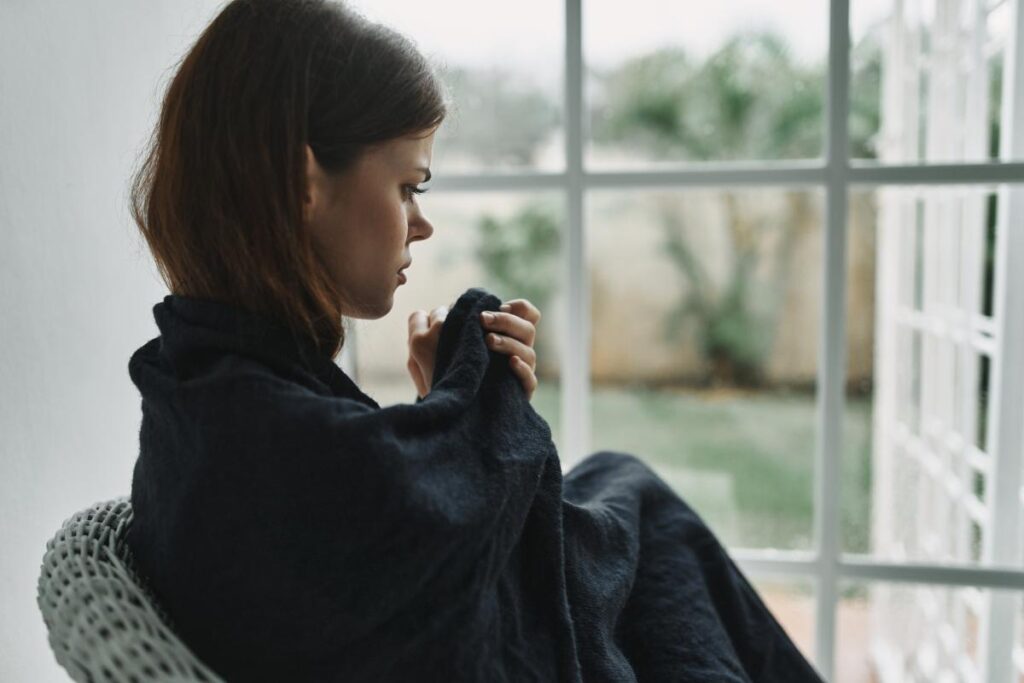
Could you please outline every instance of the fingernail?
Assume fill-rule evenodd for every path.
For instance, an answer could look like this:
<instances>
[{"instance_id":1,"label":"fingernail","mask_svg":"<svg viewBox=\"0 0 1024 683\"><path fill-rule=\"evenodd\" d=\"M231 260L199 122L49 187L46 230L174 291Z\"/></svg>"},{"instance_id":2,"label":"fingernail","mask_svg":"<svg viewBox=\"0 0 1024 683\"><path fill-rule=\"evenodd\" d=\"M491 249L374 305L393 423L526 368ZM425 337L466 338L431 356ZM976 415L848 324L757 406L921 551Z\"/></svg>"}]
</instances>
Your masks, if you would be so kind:
<instances>
[{"instance_id":1,"label":"fingernail","mask_svg":"<svg viewBox=\"0 0 1024 683\"><path fill-rule=\"evenodd\" d=\"M485 322L493 322L494 318L493 314L489 312L483 312L482 316Z\"/></svg>"},{"instance_id":2,"label":"fingernail","mask_svg":"<svg viewBox=\"0 0 1024 683\"><path fill-rule=\"evenodd\" d=\"M503 342L502 341L501 337L497 335L492 335L492 340L495 344L499 345Z\"/></svg>"},{"instance_id":3,"label":"fingernail","mask_svg":"<svg viewBox=\"0 0 1024 683\"><path fill-rule=\"evenodd\" d=\"M506 303L505 303L500 306L500 310L506 311L510 309L511 308L510 304Z\"/></svg>"}]
</instances>

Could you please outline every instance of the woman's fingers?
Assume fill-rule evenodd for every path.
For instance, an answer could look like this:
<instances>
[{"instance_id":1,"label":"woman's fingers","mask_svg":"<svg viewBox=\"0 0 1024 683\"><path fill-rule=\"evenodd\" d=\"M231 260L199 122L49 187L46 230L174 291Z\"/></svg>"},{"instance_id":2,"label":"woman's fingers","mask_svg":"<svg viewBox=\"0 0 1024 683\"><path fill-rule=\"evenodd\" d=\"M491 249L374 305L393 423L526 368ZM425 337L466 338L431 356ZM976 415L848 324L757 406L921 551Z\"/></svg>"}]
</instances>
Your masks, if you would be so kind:
<instances>
[{"instance_id":1,"label":"woman's fingers","mask_svg":"<svg viewBox=\"0 0 1024 683\"><path fill-rule=\"evenodd\" d=\"M518 356L512 356L510 359L510 364L513 370L520 379L529 401L531 398L538 384L538 381L533 370Z\"/></svg>"},{"instance_id":2,"label":"woman's fingers","mask_svg":"<svg viewBox=\"0 0 1024 683\"><path fill-rule=\"evenodd\" d=\"M407 362L407 369L413 380L418 396L422 398L430 391L423 378L423 374L418 362L410 355Z\"/></svg>"},{"instance_id":3,"label":"woman's fingers","mask_svg":"<svg viewBox=\"0 0 1024 683\"><path fill-rule=\"evenodd\" d=\"M422 310L413 310L408 319L408 333L410 345L418 347L425 344L428 339L432 336L436 337L439 333L439 328L446 319L449 307L441 306L432 310L429 314Z\"/></svg>"},{"instance_id":4,"label":"woman's fingers","mask_svg":"<svg viewBox=\"0 0 1024 683\"><path fill-rule=\"evenodd\" d=\"M536 336L536 325L516 314L488 311L481 313L480 321L488 332L498 333L516 339L529 347L534 344Z\"/></svg>"},{"instance_id":5,"label":"woman's fingers","mask_svg":"<svg viewBox=\"0 0 1024 683\"><path fill-rule=\"evenodd\" d=\"M532 397L538 383L535 373L536 363L536 354L533 347L536 337L536 324L541 318L540 311L526 299L514 299L502 304L499 311L486 311L481 313L480 322L488 332L484 337L489 348L509 355L511 367L519 378L528 397Z\"/></svg>"},{"instance_id":6,"label":"woman's fingers","mask_svg":"<svg viewBox=\"0 0 1024 683\"><path fill-rule=\"evenodd\" d=\"M432 310L429 316L429 324L433 326L438 323L443 324L447 316L449 309L447 306L439 306Z\"/></svg>"},{"instance_id":7,"label":"woman's fingers","mask_svg":"<svg viewBox=\"0 0 1024 683\"><path fill-rule=\"evenodd\" d=\"M409 356L407 368L416 386L418 395L422 397L430 391L437 345L441 330L450 307L439 306L428 314L422 310L416 310L411 313L408 320L408 334Z\"/></svg>"},{"instance_id":8,"label":"woman's fingers","mask_svg":"<svg viewBox=\"0 0 1024 683\"><path fill-rule=\"evenodd\" d=\"M422 310L415 310L409 315L408 322L408 335L411 339L415 333L421 332L426 330L429 324L426 312Z\"/></svg>"},{"instance_id":9,"label":"woman's fingers","mask_svg":"<svg viewBox=\"0 0 1024 683\"><path fill-rule=\"evenodd\" d=\"M509 356L510 366L520 379L525 391L530 398L539 383L535 375L536 353L533 348L536 337L536 323L540 320L541 312L526 299L514 299L501 305L501 311L486 311L481 314L480 321L487 332L485 339L488 347ZM424 346L436 346L437 334L451 307L439 306L428 314L421 310L414 311L409 318L410 348L425 351ZM417 386L426 384L426 373L421 366L419 379L411 361L409 369Z\"/></svg>"},{"instance_id":10,"label":"woman's fingers","mask_svg":"<svg viewBox=\"0 0 1024 683\"><path fill-rule=\"evenodd\" d=\"M541 318L541 313L538 308L526 299L513 299L501 304L500 309L511 313L529 321L534 325L538 324Z\"/></svg>"},{"instance_id":11,"label":"woman's fingers","mask_svg":"<svg viewBox=\"0 0 1024 683\"><path fill-rule=\"evenodd\" d=\"M532 372L536 367L536 353L532 347L528 346L513 338L503 335L492 333L486 335L485 340L489 348L508 355L514 355L520 358Z\"/></svg>"}]
</instances>

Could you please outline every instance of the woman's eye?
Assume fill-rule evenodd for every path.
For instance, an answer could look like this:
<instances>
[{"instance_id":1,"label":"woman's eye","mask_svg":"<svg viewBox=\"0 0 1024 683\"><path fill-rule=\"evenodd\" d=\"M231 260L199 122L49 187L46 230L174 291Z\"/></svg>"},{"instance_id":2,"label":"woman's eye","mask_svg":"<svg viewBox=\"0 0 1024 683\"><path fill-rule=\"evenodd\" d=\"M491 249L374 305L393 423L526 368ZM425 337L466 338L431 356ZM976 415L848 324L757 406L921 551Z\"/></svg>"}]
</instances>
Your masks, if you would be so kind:
<instances>
[{"instance_id":1,"label":"woman's eye","mask_svg":"<svg viewBox=\"0 0 1024 683\"><path fill-rule=\"evenodd\" d=\"M407 192L407 196L411 198L412 194L421 194L427 192L430 188L421 188L410 185L405 186Z\"/></svg>"}]
</instances>

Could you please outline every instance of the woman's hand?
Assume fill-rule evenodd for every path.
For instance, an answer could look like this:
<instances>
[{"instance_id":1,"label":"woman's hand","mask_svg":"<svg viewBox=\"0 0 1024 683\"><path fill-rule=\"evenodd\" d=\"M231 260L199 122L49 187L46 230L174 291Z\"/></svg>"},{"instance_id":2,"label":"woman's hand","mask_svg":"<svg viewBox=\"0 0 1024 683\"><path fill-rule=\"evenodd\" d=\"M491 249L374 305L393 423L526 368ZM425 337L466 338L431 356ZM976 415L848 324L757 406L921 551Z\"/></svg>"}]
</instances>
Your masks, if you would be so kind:
<instances>
[{"instance_id":1,"label":"woman's hand","mask_svg":"<svg viewBox=\"0 0 1024 683\"><path fill-rule=\"evenodd\" d=\"M510 365L520 380L530 400L538 384L535 374L536 354L533 348L536 335L536 326L541 318L541 312L526 299L515 299L501 304L499 312L493 312L494 321L487 321L482 313L480 322L488 333L485 337L488 347L496 351L510 355ZM409 354L407 368L414 382L419 397L423 398L430 392L439 335L451 306L441 306L432 310L429 315L423 310L412 311L408 320L409 340Z\"/></svg>"},{"instance_id":2,"label":"woman's hand","mask_svg":"<svg viewBox=\"0 0 1024 683\"><path fill-rule=\"evenodd\" d=\"M423 398L430 391L439 336L450 307L440 306L432 310L429 315L424 310L416 310L411 313L408 322L409 338L408 336L409 354L407 368L415 384L419 398Z\"/></svg>"},{"instance_id":3,"label":"woman's hand","mask_svg":"<svg viewBox=\"0 0 1024 683\"><path fill-rule=\"evenodd\" d=\"M510 366L520 379L529 401L539 383L535 375L536 361L536 354L533 348L536 334L536 326L541 318L541 312L526 299L514 299L502 304L499 312L484 311L481 315L481 323L489 334L485 337L488 347L496 351L510 355ZM488 315L492 316L491 320L486 319Z\"/></svg>"}]
</instances>

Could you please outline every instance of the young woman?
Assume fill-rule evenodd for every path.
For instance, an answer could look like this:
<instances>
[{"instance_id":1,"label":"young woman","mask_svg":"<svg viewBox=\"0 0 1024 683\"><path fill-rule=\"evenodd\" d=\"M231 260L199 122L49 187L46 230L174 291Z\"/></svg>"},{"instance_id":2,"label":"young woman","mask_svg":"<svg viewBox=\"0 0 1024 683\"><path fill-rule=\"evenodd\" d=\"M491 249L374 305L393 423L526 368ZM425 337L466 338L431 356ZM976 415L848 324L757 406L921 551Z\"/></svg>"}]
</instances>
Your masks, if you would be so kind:
<instances>
[{"instance_id":1,"label":"young woman","mask_svg":"<svg viewBox=\"0 0 1024 683\"><path fill-rule=\"evenodd\" d=\"M523 298L503 303L484 289L471 288L451 305L409 316L409 371L418 392L414 403L380 407L333 362L345 342L342 317L377 319L389 313L413 257L411 245L434 231L414 197L429 178L434 133L446 117L445 91L424 59L404 37L327 0L235 0L224 7L182 61L168 89L149 153L134 182L134 217L171 292L152 309L161 334L133 353L128 369L143 398L140 449L132 484L133 519L127 538L139 575L188 647L228 681L820 681L700 517L635 455L606 451L593 453L563 478L548 426L528 403L536 384L533 343L540 312Z\"/></svg>"}]
</instances>

